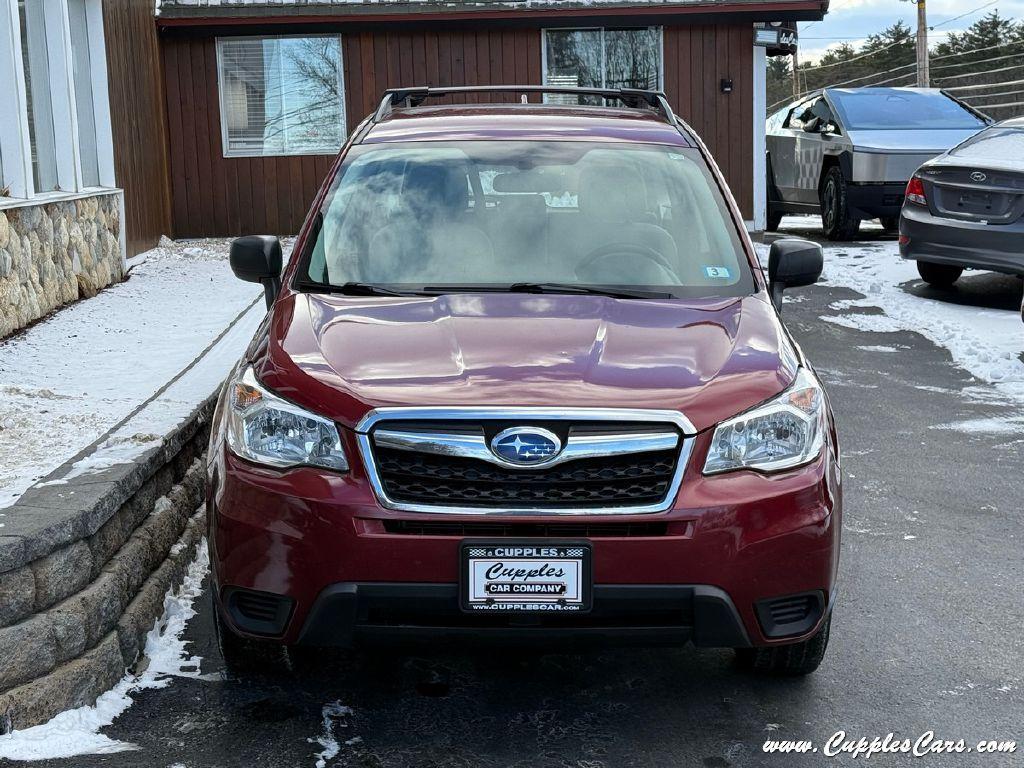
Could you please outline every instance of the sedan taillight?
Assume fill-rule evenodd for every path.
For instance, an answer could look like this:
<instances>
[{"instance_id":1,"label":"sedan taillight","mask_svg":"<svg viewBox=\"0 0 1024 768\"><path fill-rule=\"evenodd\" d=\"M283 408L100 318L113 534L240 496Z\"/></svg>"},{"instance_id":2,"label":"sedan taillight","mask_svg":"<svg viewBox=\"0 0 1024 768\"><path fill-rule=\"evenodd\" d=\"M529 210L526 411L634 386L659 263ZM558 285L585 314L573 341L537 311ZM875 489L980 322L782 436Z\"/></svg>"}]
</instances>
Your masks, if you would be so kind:
<instances>
[{"instance_id":1,"label":"sedan taillight","mask_svg":"<svg viewBox=\"0 0 1024 768\"><path fill-rule=\"evenodd\" d=\"M927 206L927 200L925 195L925 191L922 180L918 177L914 175L910 180L907 186L905 197L907 202L923 206Z\"/></svg>"}]
</instances>

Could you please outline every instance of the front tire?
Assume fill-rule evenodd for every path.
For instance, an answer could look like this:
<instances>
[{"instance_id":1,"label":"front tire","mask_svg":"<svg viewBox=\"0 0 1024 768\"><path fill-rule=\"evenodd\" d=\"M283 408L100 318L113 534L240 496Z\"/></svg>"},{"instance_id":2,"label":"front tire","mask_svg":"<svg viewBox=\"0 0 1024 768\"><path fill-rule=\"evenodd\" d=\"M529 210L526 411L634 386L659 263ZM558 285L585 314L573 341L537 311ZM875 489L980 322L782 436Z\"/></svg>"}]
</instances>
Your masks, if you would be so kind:
<instances>
[{"instance_id":1,"label":"front tire","mask_svg":"<svg viewBox=\"0 0 1024 768\"><path fill-rule=\"evenodd\" d=\"M950 288L960 277L965 269L957 266L941 264L924 261L918 261L917 265L920 276L925 282L934 287L941 288Z\"/></svg>"},{"instance_id":2,"label":"front tire","mask_svg":"<svg viewBox=\"0 0 1024 768\"><path fill-rule=\"evenodd\" d=\"M848 196L848 185L839 168L834 166L828 170L820 195L821 212L823 232L828 239L832 241L852 240L856 237L860 226L860 219L853 217L849 211Z\"/></svg>"},{"instance_id":3,"label":"front tire","mask_svg":"<svg viewBox=\"0 0 1024 768\"><path fill-rule=\"evenodd\" d=\"M792 676L803 676L814 672L820 665L824 657L828 644L832 617L830 613L822 626L813 636L801 642L779 646L735 649L737 664L744 670L758 674Z\"/></svg>"}]
</instances>

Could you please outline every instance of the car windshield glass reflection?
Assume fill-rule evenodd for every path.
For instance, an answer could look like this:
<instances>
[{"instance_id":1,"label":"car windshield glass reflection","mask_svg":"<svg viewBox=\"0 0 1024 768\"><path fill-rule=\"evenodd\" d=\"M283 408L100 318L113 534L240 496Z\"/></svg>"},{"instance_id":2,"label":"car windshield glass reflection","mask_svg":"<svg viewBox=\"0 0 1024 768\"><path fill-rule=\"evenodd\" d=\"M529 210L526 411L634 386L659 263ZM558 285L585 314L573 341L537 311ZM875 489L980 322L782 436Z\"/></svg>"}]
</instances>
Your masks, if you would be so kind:
<instances>
[{"instance_id":1,"label":"car windshield glass reflection","mask_svg":"<svg viewBox=\"0 0 1024 768\"><path fill-rule=\"evenodd\" d=\"M471 142L365 145L353 151L321 210L320 226L299 278L307 287L358 284L430 292L430 286L444 286L445 292L484 287L545 286L535 292L552 292L559 285L576 294L606 286L609 292L646 288L661 296L709 297L746 295L754 290L753 278L730 213L699 153L692 149L651 145L618 145L593 142Z\"/></svg>"},{"instance_id":2,"label":"car windshield glass reflection","mask_svg":"<svg viewBox=\"0 0 1024 768\"><path fill-rule=\"evenodd\" d=\"M828 92L840 113L844 126L849 130L961 129L979 129L985 127L985 122L954 100L938 91L917 91L908 89L867 88L863 89L834 89Z\"/></svg>"}]
</instances>

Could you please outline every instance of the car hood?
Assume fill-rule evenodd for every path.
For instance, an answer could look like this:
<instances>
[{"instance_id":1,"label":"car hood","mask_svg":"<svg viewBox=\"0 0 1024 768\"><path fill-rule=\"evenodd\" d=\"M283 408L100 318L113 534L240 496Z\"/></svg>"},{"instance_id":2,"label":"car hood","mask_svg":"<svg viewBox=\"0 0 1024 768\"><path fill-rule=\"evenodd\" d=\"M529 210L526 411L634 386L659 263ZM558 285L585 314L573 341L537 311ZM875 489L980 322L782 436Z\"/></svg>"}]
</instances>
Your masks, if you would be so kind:
<instances>
[{"instance_id":1,"label":"car hood","mask_svg":"<svg viewBox=\"0 0 1024 768\"><path fill-rule=\"evenodd\" d=\"M972 136L983 128L970 129L927 129L899 130L849 130L847 136L849 142L853 144L855 151L905 153L940 154Z\"/></svg>"},{"instance_id":2,"label":"car hood","mask_svg":"<svg viewBox=\"0 0 1024 768\"><path fill-rule=\"evenodd\" d=\"M283 297L249 352L258 377L267 386L287 398L352 428L370 409L385 406L543 406L679 409L701 430L776 395L792 382L798 366L797 354L770 304L761 296L706 302L620 300L601 296L474 294L402 298L355 298L299 293Z\"/></svg>"}]
</instances>

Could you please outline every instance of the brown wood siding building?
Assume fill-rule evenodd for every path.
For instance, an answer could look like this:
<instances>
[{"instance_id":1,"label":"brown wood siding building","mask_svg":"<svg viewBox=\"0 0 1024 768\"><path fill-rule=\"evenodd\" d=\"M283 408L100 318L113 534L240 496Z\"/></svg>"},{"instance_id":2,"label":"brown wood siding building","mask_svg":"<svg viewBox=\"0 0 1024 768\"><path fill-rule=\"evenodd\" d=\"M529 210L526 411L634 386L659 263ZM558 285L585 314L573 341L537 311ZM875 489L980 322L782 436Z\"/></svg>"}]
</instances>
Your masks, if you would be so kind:
<instances>
[{"instance_id":1,"label":"brown wood siding building","mask_svg":"<svg viewBox=\"0 0 1024 768\"><path fill-rule=\"evenodd\" d=\"M216 40L213 36L167 34L163 48L170 147L174 237L229 236L254 232L293 234L299 229L309 205L335 158L328 156L224 157L218 92ZM413 29L341 33L346 107L349 131L376 107L385 88L414 85L540 84L543 80L541 28L493 27L474 29ZM664 28L664 87L671 103L705 140L727 177L745 217L752 215L753 28L745 24L669 26ZM733 80L733 92L722 94L720 84L723 79Z\"/></svg>"},{"instance_id":2,"label":"brown wood siding building","mask_svg":"<svg viewBox=\"0 0 1024 768\"><path fill-rule=\"evenodd\" d=\"M155 247L161 235L172 233L168 141L164 82L158 34L153 17L153 3L136 0L103 0L103 10L114 155L115 177L124 194L127 257Z\"/></svg>"}]
</instances>

